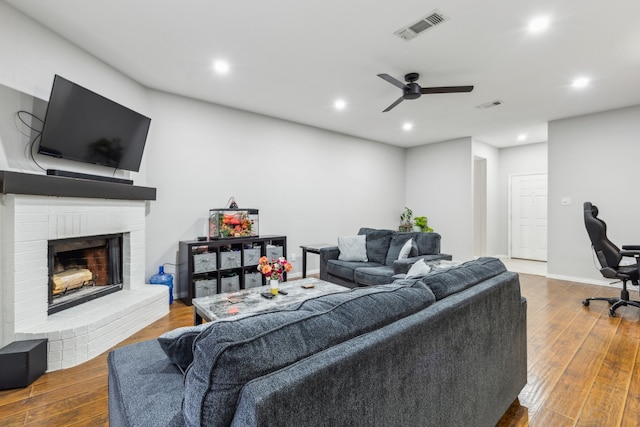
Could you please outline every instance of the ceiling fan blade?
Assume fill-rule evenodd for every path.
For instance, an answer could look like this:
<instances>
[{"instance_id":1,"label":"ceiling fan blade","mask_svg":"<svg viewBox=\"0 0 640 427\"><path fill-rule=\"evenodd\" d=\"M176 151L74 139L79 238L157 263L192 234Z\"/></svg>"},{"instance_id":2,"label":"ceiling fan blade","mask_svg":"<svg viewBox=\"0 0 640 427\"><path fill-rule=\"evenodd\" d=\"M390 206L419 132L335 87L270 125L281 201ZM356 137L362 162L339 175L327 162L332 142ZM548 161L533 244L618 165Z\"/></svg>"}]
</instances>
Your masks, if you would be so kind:
<instances>
[{"instance_id":1,"label":"ceiling fan blade","mask_svg":"<svg viewBox=\"0 0 640 427\"><path fill-rule=\"evenodd\" d=\"M404 97L401 97L392 104L384 110L383 111L383 112L387 112L395 107L404 100Z\"/></svg>"},{"instance_id":2,"label":"ceiling fan blade","mask_svg":"<svg viewBox=\"0 0 640 427\"><path fill-rule=\"evenodd\" d=\"M388 82L401 89L405 89L406 85L393 77L387 74L378 74L378 76Z\"/></svg>"},{"instance_id":3,"label":"ceiling fan blade","mask_svg":"<svg viewBox=\"0 0 640 427\"><path fill-rule=\"evenodd\" d=\"M421 94L452 93L471 92L475 86L471 85L469 86L457 86L437 87L433 87L421 88Z\"/></svg>"}]
</instances>

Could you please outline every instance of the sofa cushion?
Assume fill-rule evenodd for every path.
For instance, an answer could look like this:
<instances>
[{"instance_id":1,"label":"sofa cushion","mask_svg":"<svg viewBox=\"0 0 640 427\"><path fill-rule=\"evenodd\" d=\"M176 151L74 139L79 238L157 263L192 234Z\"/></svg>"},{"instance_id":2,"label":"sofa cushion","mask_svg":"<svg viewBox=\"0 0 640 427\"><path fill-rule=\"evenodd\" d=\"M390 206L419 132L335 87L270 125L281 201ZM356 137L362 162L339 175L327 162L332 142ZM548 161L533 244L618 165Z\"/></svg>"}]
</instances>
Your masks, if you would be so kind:
<instances>
[{"instance_id":1,"label":"sofa cushion","mask_svg":"<svg viewBox=\"0 0 640 427\"><path fill-rule=\"evenodd\" d=\"M216 323L201 333L196 339L194 345L194 359L185 376L185 390L183 409L186 425L228 426L232 421L240 392L245 383L290 365L317 352L376 329L421 310L435 302L435 296L423 283L417 282L413 286L391 285L369 288L359 288L351 291L327 295L305 301L295 309L257 314L232 321Z\"/></svg>"},{"instance_id":2,"label":"sofa cushion","mask_svg":"<svg viewBox=\"0 0 640 427\"><path fill-rule=\"evenodd\" d=\"M355 270L354 279L356 284L369 286L389 284L393 281L392 277L394 273L393 271L393 267L389 266L379 266L377 267L360 267Z\"/></svg>"},{"instance_id":3,"label":"sofa cushion","mask_svg":"<svg viewBox=\"0 0 640 427\"><path fill-rule=\"evenodd\" d=\"M182 406L182 400L184 393L184 378L177 366L171 363L160 348L158 340L148 340L120 347L110 352L107 359L109 374L109 415L112 426L184 426Z\"/></svg>"},{"instance_id":4,"label":"sofa cushion","mask_svg":"<svg viewBox=\"0 0 640 427\"><path fill-rule=\"evenodd\" d=\"M498 275L507 270L504 264L497 258L484 257L476 260L466 262L457 266L440 270L434 270L428 275L423 278L422 282L432 290L438 300L442 299L448 296L462 291L483 281Z\"/></svg>"},{"instance_id":5,"label":"sofa cushion","mask_svg":"<svg viewBox=\"0 0 640 427\"><path fill-rule=\"evenodd\" d=\"M357 268L368 267L380 267L381 264L370 262L363 263L363 262L342 261L338 260L329 260L327 263L326 270L329 275L336 276L349 281L354 282L355 280L355 271Z\"/></svg>"},{"instance_id":6,"label":"sofa cushion","mask_svg":"<svg viewBox=\"0 0 640 427\"><path fill-rule=\"evenodd\" d=\"M391 230L383 229L361 228L357 234L366 236L367 255L369 261L383 265L385 264L391 238L395 231Z\"/></svg>"},{"instance_id":7,"label":"sofa cushion","mask_svg":"<svg viewBox=\"0 0 640 427\"><path fill-rule=\"evenodd\" d=\"M392 235L390 243L385 262L385 265L392 265L394 261L398 259L401 250L405 243L420 233L416 232L399 232Z\"/></svg>"},{"instance_id":8,"label":"sofa cushion","mask_svg":"<svg viewBox=\"0 0 640 427\"><path fill-rule=\"evenodd\" d=\"M157 338L160 346L171 362L178 366L183 373L192 361L193 357L192 345L196 337L205 329L213 325L210 322L199 325L177 328L163 334Z\"/></svg>"},{"instance_id":9,"label":"sofa cushion","mask_svg":"<svg viewBox=\"0 0 640 427\"><path fill-rule=\"evenodd\" d=\"M421 232L415 236L416 243L418 247L418 255L431 255L440 253L440 244L441 238L440 234L432 232L427 233Z\"/></svg>"},{"instance_id":10,"label":"sofa cushion","mask_svg":"<svg viewBox=\"0 0 640 427\"><path fill-rule=\"evenodd\" d=\"M338 259L342 261L346 261L367 262L366 240L366 236L346 236L338 237L338 246L340 253Z\"/></svg>"}]
</instances>

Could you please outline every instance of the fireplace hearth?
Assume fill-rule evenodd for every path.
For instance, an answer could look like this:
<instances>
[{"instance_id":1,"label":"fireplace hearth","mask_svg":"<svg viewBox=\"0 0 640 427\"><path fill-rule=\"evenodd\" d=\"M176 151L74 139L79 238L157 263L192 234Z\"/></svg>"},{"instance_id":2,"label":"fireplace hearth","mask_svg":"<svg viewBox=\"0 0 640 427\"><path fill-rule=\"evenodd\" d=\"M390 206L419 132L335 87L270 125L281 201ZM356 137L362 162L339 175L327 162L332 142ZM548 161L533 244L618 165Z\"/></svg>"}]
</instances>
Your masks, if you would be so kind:
<instances>
[{"instance_id":1,"label":"fireplace hearth","mask_svg":"<svg viewBox=\"0 0 640 427\"><path fill-rule=\"evenodd\" d=\"M121 290L123 286L122 269L122 233L113 235L94 236L66 239L51 240L48 245L49 297L48 315L50 315L86 302Z\"/></svg>"}]
</instances>

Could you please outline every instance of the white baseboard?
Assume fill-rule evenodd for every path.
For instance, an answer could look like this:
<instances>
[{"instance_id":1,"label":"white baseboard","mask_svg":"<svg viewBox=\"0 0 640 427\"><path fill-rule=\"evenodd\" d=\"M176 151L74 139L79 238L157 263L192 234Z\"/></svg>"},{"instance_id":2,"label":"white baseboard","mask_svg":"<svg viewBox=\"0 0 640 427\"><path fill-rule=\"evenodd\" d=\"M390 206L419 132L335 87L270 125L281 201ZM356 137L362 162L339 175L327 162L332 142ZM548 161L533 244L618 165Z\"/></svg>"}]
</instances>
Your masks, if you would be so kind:
<instances>
[{"instance_id":1,"label":"white baseboard","mask_svg":"<svg viewBox=\"0 0 640 427\"><path fill-rule=\"evenodd\" d=\"M570 281L588 284L603 286L609 287L622 288L622 281L608 281L604 280L592 279L580 277L569 276L553 274L547 274L548 278L566 281Z\"/></svg>"}]
</instances>

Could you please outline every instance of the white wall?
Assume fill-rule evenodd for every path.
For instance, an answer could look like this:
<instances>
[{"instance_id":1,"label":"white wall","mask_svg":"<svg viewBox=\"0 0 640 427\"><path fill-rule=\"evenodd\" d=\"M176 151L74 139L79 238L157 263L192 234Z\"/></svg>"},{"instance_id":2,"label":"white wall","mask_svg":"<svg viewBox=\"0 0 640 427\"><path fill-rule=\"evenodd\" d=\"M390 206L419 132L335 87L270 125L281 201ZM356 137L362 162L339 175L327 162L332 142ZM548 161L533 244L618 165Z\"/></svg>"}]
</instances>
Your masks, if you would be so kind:
<instances>
[{"instance_id":1,"label":"white wall","mask_svg":"<svg viewBox=\"0 0 640 427\"><path fill-rule=\"evenodd\" d=\"M583 222L583 202L590 201L600 208L600 216L608 225L608 238L619 246L626 244L640 244L640 227L638 223L640 200L636 186L640 153L640 105L577 117L549 122L549 244L548 273L550 277L569 278L585 281L602 281L602 277L594 265L590 244ZM572 206L561 206L561 197L572 197Z\"/></svg>"},{"instance_id":2,"label":"white wall","mask_svg":"<svg viewBox=\"0 0 640 427\"><path fill-rule=\"evenodd\" d=\"M506 256L509 252L508 248L509 222L508 214L509 206L509 182L511 176L516 175L539 173L547 173L548 169L547 151L548 143L542 142L499 149L499 163L498 182L497 186L498 192L496 203L497 210L496 215L497 221L497 228L495 231L495 242L497 242L497 246L494 253L496 255Z\"/></svg>"},{"instance_id":3,"label":"white wall","mask_svg":"<svg viewBox=\"0 0 640 427\"><path fill-rule=\"evenodd\" d=\"M429 225L442 236L441 251L450 254L457 260L471 259L473 255L473 238L472 171L473 158L471 137L453 140L406 149L406 205L412 209L415 216L427 216Z\"/></svg>"},{"instance_id":4,"label":"white wall","mask_svg":"<svg viewBox=\"0 0 640 427\"><path fill-rule=\"evenodd\" d=\"M404 206L404 149L350 137L297 124L159 92L150 92L155 125L150 135L154 142L146 147L145 158L150 166L147 173L148 181L158 189L157 201L152 202L147 227L147 272L157 270L158 264L175 261L179 240L191 240L204 235L209 209L227 207L228 198L234 195L239 207L258 208L260 212L260 234L287 234L289 255L295 252L298 256L293 272L301 272L301 243L337 243L337 236L356 234L360 227L396 228L399 222L398 217ZM309 255L308 271L318 270L317 256Z\"/></svg>"}]
</instances>

